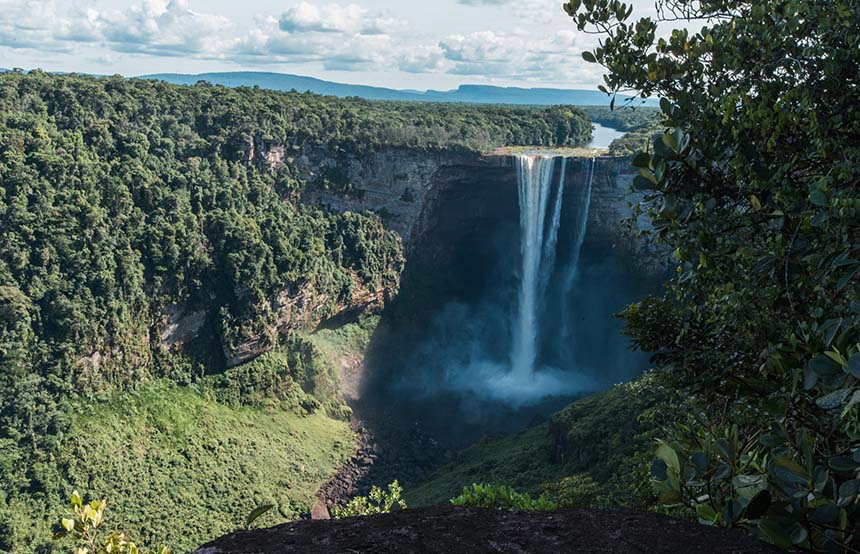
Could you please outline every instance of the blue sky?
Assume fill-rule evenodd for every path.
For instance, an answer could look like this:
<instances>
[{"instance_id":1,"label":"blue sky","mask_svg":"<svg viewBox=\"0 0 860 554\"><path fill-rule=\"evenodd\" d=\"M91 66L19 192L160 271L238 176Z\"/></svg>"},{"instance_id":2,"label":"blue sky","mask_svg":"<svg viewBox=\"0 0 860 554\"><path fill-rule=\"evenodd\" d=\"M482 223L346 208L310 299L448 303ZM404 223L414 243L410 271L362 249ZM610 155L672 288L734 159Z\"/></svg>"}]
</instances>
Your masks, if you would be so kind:
<instances>
[{"instance_id":1,"label":"blue sky","mask_svg":"<svg viewBox=\"0 0 860 554\"><path fill-rule=\"evenodd\" d=\"M0 67L41 68L47 70L133 75L160 72L193 72L247 70L293 73L346 82L415 89L447 89L465 83L531 86L596 87L601 75L599 68L581 61L580 52L594 45L595 37L579 33L561 8L562 0L355 0L336 3L323 0L0 0Z\"/></svg>"}]
</instances>

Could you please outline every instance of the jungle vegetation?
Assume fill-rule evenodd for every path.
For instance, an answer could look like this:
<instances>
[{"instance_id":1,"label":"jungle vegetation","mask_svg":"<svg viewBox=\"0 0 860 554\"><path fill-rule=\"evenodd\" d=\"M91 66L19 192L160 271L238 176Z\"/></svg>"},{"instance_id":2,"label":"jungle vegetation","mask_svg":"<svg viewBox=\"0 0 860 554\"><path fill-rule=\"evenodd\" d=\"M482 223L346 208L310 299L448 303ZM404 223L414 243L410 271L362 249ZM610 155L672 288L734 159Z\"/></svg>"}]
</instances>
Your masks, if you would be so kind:
<instances>
[{"instance_id":1,"label":"jungle vegetation","mask_svg":"<svg viewBox=\"0 0 860 554\"><path fill-rule=\"evenodd\" d=\"M233 527L232 520L210 524L225 493L247 510L260 502L246 491L278 490L278 517L295 517L352 447L338 385L318 348L298 331L347 307L358 292L396 291L403 262L401 242L376 213L330 213L300 201L308 184L293 161L307 149L321 149L337 160L387 147L468 152L509 144L580 145L591 137L589 118L578 109L559 107L539 109L388 103L246 88L232 89L205 84L183 87L152 81L33 72L0 74L0 483L0 550L28 551L47 543L49 524L74 488L110 497L118 508L117 519L135 540L165 540L159 533L181 524L189 530L174 547L191 547ZM296 461L295 476L282 476L263 458L256 461L256 483L228 485L224 475L247 470L249 446L275 440L282 455ZM162 335L172 314L203 314L199 337L177 350ZM187 485L187 502L159 528L139 519L158 516L158 494L167 494L172 482ZM250 343L265 356L234 368L230 357ZM148 488L152 495L136 503L134 483ZM292 442L278 442L276 429L293 430ZM128 483L123 492L104 490L112 483ZM268 154L281 147L284 158L273 162ZM169 398L187 407L188 413L170 406ZM192 482L189 468L200 468Z\"/></svg>"},{"instance_id":2,"label":"jungle vegetation","mask_svg":"<svg viewBox=\"0 0 860 554\"><path fill-rule=\"evenodd\" d=\"M663 428L652 471L665 506L688 507L706 524L748 527L777 545L831 552L846 550L860 528L860 222L860 103L860 4L853 0L770 0L751 2L728 0L659 0L656 17L633 18L633 7L616 0L572 0L564 7L580 30L601 35L600 47L582 54L585 60L606 67L604 92L632 91L660 100L664 133L632 161L640 170L634 186L648 194L640 209L651 217L656 238L674 253L678 269L665 295L631 306L625 314L631 338L644 350L658 353L659 376L691 399L675 412L675 422Z\"/></svg>"}]
</instances>

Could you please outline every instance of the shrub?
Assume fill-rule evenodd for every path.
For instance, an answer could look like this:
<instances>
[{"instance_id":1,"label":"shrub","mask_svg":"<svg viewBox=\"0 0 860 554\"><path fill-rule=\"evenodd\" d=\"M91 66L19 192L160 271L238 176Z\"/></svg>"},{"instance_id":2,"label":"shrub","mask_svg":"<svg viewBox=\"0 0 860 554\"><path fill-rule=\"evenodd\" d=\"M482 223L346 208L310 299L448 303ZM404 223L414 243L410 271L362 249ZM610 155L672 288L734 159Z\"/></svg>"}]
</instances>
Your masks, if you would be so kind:
<instances>
[{"instance_id":1,"label":"shrub","mask_svg":"<svg viewBox=\"0 0 860 554\"><path fill-rule=\"evenodd\" d=\"M601 491L601 486L587 473L580 473L563 478L557 482L544 484L542 487L546 497L553 499L557 506L561 508L580 507L587 507L595 505L598 501Z\"/></svg>"},{"instance_id":2,"label":"shrub","mask_svg":"<svg viewBox=\"0 0 860 554\"><path fill-rule=\"evenodd\" d=\"M107 501L103 499L85 503L78 492L74 491L70 498L71 512L60 520L60 529L54 536L55 540L72 539L75 554L137 554L141 553L156 554L173 554L169 548L163 546L159 551L141 549L133 543L125 533L117 531L104 531Z\"/></svg>"},{"instance_id":3,"label":"shrub","mask_svg":"<svg viewBox=\"0 0 860 554\"><path fill-rule=\"evenodd\" d=\"M518 493L511 486L500 485L475 484L465 487L461 495L451 500L453 506L468 507L474 507L490 509L513 509L533 511L546 511L558 509L557 503L551 501L543 495L536 499L526 494Z\"/></svg>"},{"instance_id":4,"label":"shrub","mask_svg":"<svg viewBox=\"0 0 860 554\"><path fill-rule=\"evenodd\" d=\"M352 498L345 508L333 510L335 519L340 519L349 517L366 516L385 513L407 508L407 504L401 497L403 489L397 480L388 485L388 490L386 491L377 486L373 486L368 496L363 496Z\"/></svg>"}]
</instances>

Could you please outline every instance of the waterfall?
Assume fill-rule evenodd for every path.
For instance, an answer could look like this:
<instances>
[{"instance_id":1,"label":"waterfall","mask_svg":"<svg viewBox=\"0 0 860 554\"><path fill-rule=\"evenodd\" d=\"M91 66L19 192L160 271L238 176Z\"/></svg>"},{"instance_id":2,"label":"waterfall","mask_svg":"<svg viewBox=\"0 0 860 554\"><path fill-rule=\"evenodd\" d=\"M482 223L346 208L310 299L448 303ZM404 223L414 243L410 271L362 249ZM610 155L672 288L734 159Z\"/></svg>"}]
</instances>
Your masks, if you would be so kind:
<instances>
[{"instance_id":1,"label":"waterfall","mask_svg":"<svg viewBox=\"0 0 860 554\"><path fill-rule=\"evenodd\" d=\"M539 333L539 308L544 302L545 294L555 263L557 239L562 205L566 159L563 159L561 175L556 192L550 224L546 229L546 219L556 158L547 156L517 156L517 169L520 216L520 248L522 261L517 319L514 327L511 359L513 375L520 377L531 377L536 362Z\"/></svg>"},{"instance_id":2,"label":"waterfall","mask_svg":"<svg viewBox=\"0 0 860 554\"><path fill-rule=\"evenodd\" d=\"M511 375L520 380L532 378L537 359L540 334L540 317L547 300L547 291L554 272L563 200L567 159L562 158L561 172L553 200L551 217L547 226L547 218L552 190L555 158L547 156L522 156L516 158L518 183L521 265L517 312L513 330L513 343L511 353ZM586 172L586 184L583 202L579 203L575 223L576 233L567 268L562 278L562 293L568 298L573 285L586 230L595 162L593 158Z\"/></svg>"},{"instance_id":3,"label":"waterfall","mask_svg":"<svg viewBox=\"0 0 860 554\"><path fill-rule=\"evenodd\" d=\"M573 238L573 246L570 259L563 275L563 281L561 289L564 309L567 314L571 314L570 298L579 270L579 261L586 233L592 194L594 172L595 168L595 158L591 158L590 163L586 171L586 176L582 202L579 204L580 208L577 212L575 220L575 234ZM571 357L574 344L569 343L570 323L570 317L564 317L560 336L565 342L565 347L571 351Z\"/></svg>"},{"instance_id":4,"label":"waterfall","mask_svg":"<svg viewBox=\"0 0 860 554\"><path fill-rule=\"evenodd\" d=\"M543 255L542 266L548 269L542 273L541 290L545 291L550 279L552 275L552 269L555 265L556 251L558 239L558 231L560 224L560 220L567 164L567 158L562 158L562 162L559 181L553 206L553 217L551 223L549 236L546 242Z\"/></svg>"},{"instance_id":5,"label":"waterfall","mask_svg":"<svg viewBox=\"0 0 860 554\"><path fill-rule=\"evenodd\" d=\"M590 207L595 166L595 158L591 158L586 174L584 197L576 219L576 232L573 249L565 277L565 284L564 289L565 297L567 297L571 290L578 272L579 260L587 229L587 225Z\"/></svg>"}]
</instances>

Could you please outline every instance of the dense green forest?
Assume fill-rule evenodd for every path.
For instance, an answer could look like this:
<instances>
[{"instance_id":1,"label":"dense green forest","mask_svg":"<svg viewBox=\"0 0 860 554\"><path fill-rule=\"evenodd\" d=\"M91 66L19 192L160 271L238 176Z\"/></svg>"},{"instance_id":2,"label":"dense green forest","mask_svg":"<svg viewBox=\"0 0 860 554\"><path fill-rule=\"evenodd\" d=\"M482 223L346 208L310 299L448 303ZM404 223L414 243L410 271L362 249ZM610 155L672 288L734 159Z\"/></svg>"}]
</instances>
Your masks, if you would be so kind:
<instances>
[{"instance_id":1,"label":"dense green forest","mask_svg":"<svg viewBox=\"0 0 860 554\"><path fill-rule=\"evenodd\" d=\"M42 541L49 527L31 529L76 486L105 490L111 483L158 469L135 459L140 447L110 456L104 452L130 448L123 412L131 408L158 418L160 396L146 391L193 384L195 389L168 393L208 415L220 411L279 407L304 418L319 412L328 423L330 441L305 453L320 473L300 487L302 502L352 448L343 446L337 456L330 449L346 440L339 387L316 346L298 336L301 330L369 297L382 298L396 292L403 260L401 242L375 214L326 213L297 200L306 184L290 160L307 147L324 148L333 156L360 155L382 147L475 151L507 144L577 145L588 141L592 127L583 112L568 108L532 109L388 103L206 85L180 87L152 81L53 75L37 72L0 75L0 482L0 550L27 549ZM187 452L182 468L201 462L205 424L213 415L190 422L168 413L154 426L162 431L144 451L170 453L165 437L184 432ZM284 163L273 165L260 160L260 151L279 145L288 153ZM182 546L232 528L232 519L179 541ZM166 328L193 325L196 332L175 344ZM253 363L225 369L274 347L274 351ZM197 495L205 499L224 492L222 483ZM236 414L223 417L251 417L265 430L264 414ZM125 507L138 491L128 490L118 500ZM205 514L191 511L182 518L194 522ZM299 505L285 508L280 515L294 517ZM235 440L217 430L216 442ZM145 522L132 521L132 528L145 529ZM237 506L254 502L246 494ZM125 389L140 396L123 397Z\"/></svg>"}]
</instances>

